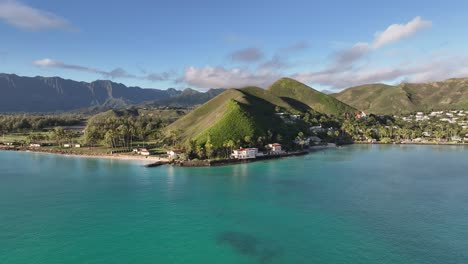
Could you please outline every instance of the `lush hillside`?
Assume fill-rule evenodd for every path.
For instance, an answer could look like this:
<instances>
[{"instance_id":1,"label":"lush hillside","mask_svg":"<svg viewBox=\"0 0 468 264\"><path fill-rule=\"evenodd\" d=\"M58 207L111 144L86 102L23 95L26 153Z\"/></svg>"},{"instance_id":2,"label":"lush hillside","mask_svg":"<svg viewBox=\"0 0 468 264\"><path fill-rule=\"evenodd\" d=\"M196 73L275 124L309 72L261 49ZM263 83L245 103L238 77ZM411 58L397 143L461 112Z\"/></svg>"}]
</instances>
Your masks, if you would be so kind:
<instances>
[{"instance_id":1,"label":"lush hillside","mask_svg":"<svg viewBox=\"0 0 468 264\"><path fill-rule=\"evenodd\" d=\"M395 86L380 84L375 84L365 85L349 88L332 96L362 111L377 114L386 114L405 113L417 111L424 111L442 109L468 109L468 79L450 79L445 81L416 84L406 83Z\"/></svg>"},{"instance_id":2,"label":"lush hillside","mask_svg":"<svg viewBox=\"0 0 468 264\"><path fill-rule=\"evenodd\" d=\"M97 81L89 83L63 79L58 77L22 77L12 74L0 74L0 112L46 112L65 111L98 106L120 107L152 100L168 98L180 94L180 91L173 89L164 90L150 89L144 89L137 87L128 87L122 84L116 83L109 81Z\"/></svg>"},{"instance_id":3,"label":"lush hillside","mask_svg":"<svg viewBox=\"0 0 468 264\"><path fill-rule=\"evenodd\" d=\"M299 108L309 107L321 113L336 115L341 115L345 113L353 113L357 111L356 109L338 100L333 97L315 90L308 86L295 80L287 78L282 78L269 87L268 90L273 94L285 100Z\"/></svg>"},{"instance_id":4,"label":"lush hillside","mask_svg":"<svg viewBox=\"0 0 468 264\"><path fill-rule=\"evenodd\" d=\"M285 137L291 136L296 131L288 129L286 125L281 119L275 115L275 109L280 108L286 111L300 111L287 102L265 90L257 87L247 87L239 89L229 89L206 103L198 107L188 114L167 127L167 131L179 131L181 140L185 142L189 140L193 140L199 143L203 144L209 139L215 147L221 147L227 140L241 141L245 141L245 139L256 140L260 137L266 137L270 129L270 137L280 134Z\"/></svg>"}]
</instances>

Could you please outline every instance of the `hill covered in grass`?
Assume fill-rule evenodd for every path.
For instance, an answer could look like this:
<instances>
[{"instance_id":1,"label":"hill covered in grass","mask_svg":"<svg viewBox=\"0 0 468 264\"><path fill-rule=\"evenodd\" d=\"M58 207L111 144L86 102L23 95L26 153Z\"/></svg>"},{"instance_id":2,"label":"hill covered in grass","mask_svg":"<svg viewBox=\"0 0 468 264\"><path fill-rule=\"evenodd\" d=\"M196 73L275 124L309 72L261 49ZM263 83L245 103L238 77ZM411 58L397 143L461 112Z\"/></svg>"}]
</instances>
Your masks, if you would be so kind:
<instances>
[{"instance_id":1,"label":"hill covered in grass","mask_svg":"<svg viewBox=\"0 0 468 264\"><path fill-rule=\"evenodd\" d=\"M299 132L309 129L302 119L305 115L312 116L319 113L342 115L346 112L355 113L355 109L339 102L334 98L316 91L304 85L289 79L283 79L271 88L266 90L256 87L248 87L237 89L229 89L199 107L167 127L167 133L176 131L182 143L191 141L202 146L208 142L216 148L220 148L230 140L240 145L246 146L251 145L261 145L262 143L275 141L292 142ZM292 122L282 119L277 112L285 113L286 117L292 114L298 114L302 117Z\"/></svg>"},{"instance_id":2,"label":"hill covered in grass","mask_svg":"<svg viewBox=\"0 0 468 264\"><path fill-rule=\"evenodd\" d=\"M288 78L282 78L269 87L267 90L273 94L283 99L300 108L308 107L313 109L318 112L331 115L341 115L345 113L353 113L358 111L349 105L338 100L331 96L318 91L298 81Z\"/></svg>"},{"instance_id":3,"label":"hill covered in grass","mask_svg":"<svg viewBox=\"0 0 468 264\"><path fill-rule=\"evenodd\" d=\"M407 113L417 111L460 109L468 110L468 78L463 78L459 79L449 79L444 81L415 84L416 83L405 83L395 86L380 84L375 84L363 85L346 89L344 91L331 95L340 100L366 113L383 114L390 114Z\"/></svg>"}]
</instances>

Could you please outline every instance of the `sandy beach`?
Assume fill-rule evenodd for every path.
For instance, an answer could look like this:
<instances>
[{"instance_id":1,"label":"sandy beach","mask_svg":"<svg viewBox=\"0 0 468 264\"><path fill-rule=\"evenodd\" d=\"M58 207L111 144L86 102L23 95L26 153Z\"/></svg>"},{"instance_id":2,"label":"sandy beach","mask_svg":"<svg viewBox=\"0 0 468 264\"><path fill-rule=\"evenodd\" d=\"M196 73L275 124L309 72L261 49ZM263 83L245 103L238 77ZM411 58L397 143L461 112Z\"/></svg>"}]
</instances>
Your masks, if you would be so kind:
<instances>
[{"instance_id":1,"label":"sandy beach","mask_svg":"<svg viewBox=\"0 0 468 264\"><path fill-rule=\"evenodd\" d=\"M67 151L33 148L22 148L0 147L0 150L11 151L17 151L39 153L57 155L72 157L87 158L107 159L116 160L120 160L137 162L143 164L141 165L146 165L158 162L169 162L170 159L153 156L139 156L135 155L115 154L84 154L73 152Z\"/></svg>"}]
</instances>

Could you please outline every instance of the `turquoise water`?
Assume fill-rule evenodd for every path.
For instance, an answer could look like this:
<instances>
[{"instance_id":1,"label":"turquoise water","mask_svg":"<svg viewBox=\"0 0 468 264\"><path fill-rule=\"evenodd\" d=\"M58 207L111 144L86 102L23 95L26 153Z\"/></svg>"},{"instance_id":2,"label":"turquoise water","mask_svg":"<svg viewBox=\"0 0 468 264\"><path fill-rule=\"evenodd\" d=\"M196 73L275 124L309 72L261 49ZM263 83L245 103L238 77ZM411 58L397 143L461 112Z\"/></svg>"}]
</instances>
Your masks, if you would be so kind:
<instances>
[{"instance_id":1,"label":"turquoise water","mask_svg":"<svg viewBox=\"0 0 468 264\"><path fill-rule=\"evenodd\" d=\"M468 263L468 148L444 146L375 146L361 145L317 152L307 156L216 168L185 168L163 167L148 169L131 162L64 157L45 154L0 152L0 263L89 263L362 263L417 264L432 263Z\"/></svg>"}]
</instances>

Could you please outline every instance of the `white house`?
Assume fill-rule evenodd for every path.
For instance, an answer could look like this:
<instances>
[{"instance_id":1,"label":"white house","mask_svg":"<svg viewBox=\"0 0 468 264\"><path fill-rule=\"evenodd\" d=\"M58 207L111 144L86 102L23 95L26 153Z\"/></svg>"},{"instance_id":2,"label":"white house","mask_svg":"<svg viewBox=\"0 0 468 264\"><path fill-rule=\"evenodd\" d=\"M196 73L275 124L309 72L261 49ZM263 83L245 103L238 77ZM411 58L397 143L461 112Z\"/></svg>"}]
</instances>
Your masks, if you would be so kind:
<instances>
[{"instance_id":1,"label":"white house","mask_svg":"<svg viewBox=\"0 0 468 264\"><path fill-rule=\"evenodd\" d=\"M141 150L140 148L140 153L138 154L145 156L149 156L150 154L149 150L145 149L147 148L142 148Z\"/></svg>"},{"instance_id":2,"label":"white house","mask_svg":"<svg viewBox=\"0 0 468 264\"><path fill-rule=\"evenodd\" d=\"M63 147L66 148L71 148L71 144L64 144Z\"/></svg>"},{"instance_id":3,"label":"white house","mask_svg":"<svg viewBox=\"0 0 468 264\"><path fill-rule=\"evenodd\" d=\"M277 154L283 153L282 149L281 144L277 143L271 143L273 144L268 144L268 148L270 148L272 153Z\"/></svg>"},{"instance_id":4,"label":"white house","mask_svg":"<svg viewBox=\"0 0 468 264\"><path fill-rule=\"evenodd\" d=\"M234 150L231 156L236 159L255 159L258 154L258 148L242 148Z\"/></svg>"},{"instance_id":5,"label":"white house","mask_svg":"<svg viewBox=\"0 0 468 264\"><path fill-rule=\"evenodd\" d=\"M177 159L182 152L181 150L169 150L171 151L167 151L167 154L170 159Z\"/></svg>"},{"instance_id":6,"label":"white house","mask_svg":"<svg viewBox=\"0 0 468 264\"><path fill-rule=\"evenodd\" d=\"M41 144L37 143L32 143L31 142L30 147L41 147Z\"/></svg>"},{"instance_id":7,"label":"white house","mask_svg":"<svg viewBox=\"0 0 468 264\"><path fill-rule=\"evenodd\" d=\"M79 144L75 144L75 148L81 148L81 145Z\"/></svg>"},{"instance_id":8,"label":"white house","mask_svg":"<svg viewBox=\"0 0 468 264\"><path fill-rule=\"evenodd\" d=\"M144 148L136 148L132 150L134 151L133 152L139 155L148 156L150 155L150 153L148 149Z\"/></svg>"}]
</instances>

